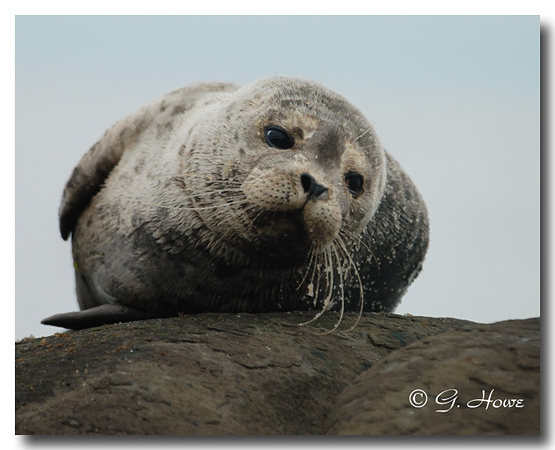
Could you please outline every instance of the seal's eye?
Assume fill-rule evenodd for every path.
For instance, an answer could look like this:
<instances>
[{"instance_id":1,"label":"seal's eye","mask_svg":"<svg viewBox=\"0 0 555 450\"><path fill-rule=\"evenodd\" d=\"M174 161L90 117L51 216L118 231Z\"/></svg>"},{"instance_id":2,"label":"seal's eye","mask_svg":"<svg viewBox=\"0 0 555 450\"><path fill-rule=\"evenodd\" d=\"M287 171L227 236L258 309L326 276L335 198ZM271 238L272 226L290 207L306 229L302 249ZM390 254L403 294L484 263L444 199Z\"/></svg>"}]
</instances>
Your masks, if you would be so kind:
<instances>
[{"instance_id":1,"label":"seal's eye","mask_svg":"<svg viewBox=\"0 0 555 450\"><path fill-rule=\"evenodd\" d=\"M345 176L345 182L349 191L355 199L362 191L364 180L363 176L353 171L348 171Z\"/></svg>"},{"instance_id":2,"label":"seal's eye","mask_svg":"<svg viewBox=\"0 0 555 450\"><path fill-rule=\"evenodd\" d=\"M265 128L265 139L267 144L272 147L280 149L288 149L292 148L294 144L294 140L285 130L280 127L274 126L270 126Z\"/></svg>"}]
</instances>

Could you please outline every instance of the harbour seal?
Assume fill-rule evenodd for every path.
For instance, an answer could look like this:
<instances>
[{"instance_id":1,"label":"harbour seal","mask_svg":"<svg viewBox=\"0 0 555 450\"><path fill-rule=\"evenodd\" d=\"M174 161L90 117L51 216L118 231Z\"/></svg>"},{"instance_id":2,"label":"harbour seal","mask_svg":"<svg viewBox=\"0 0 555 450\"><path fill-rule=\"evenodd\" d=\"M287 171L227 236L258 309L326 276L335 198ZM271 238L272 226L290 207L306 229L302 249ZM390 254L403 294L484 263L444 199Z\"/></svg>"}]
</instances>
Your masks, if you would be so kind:
<instances>
[{"instance_id":1,"label":"harbour seal","mask_svg":"<svg viewBox=\"0 0 555 450\"><path fill-rule=\"evenodd\" d=\"M203 312L257 312L319 309L315 318L328 309L391 312L421 269L428 244L428 217L424 200L398 163L384 150L375 132L362 113L341 96L316 83L293 77L270 77L242 87L226 83L201 83L173 91L116 123L81 159L66 184L60 208L60 233L65 240L71 233L77 295L81 311L55 315L41 323L76 329L108 323Z\"/></svg>"}]
</instances>

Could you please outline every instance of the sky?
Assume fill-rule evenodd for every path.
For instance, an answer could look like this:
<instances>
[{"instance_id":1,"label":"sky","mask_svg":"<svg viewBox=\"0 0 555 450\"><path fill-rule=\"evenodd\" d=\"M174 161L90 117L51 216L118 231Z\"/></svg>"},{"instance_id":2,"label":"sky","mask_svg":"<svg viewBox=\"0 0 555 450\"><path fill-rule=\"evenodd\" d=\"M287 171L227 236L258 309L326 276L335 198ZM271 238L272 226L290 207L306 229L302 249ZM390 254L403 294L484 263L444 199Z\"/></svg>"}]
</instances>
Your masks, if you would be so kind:
<instances>
[{"instance_id":1,"label":"sky","mask_svg":"<svg viewBox=\"0 0 555 450\"><path fill-rule=\"evenodd\" d=\"M396 313L440 317L453 317L485 323L540 315L540 115L539 16L205 16L17 16L15 28L15 338L46 336L62 329L40 325L41 319L55 313L77 310L70 243L62 240L58 228L58 209L64 185L81 156L116 121L163 94L196 81L228 81L243 84L271 75L294 75L319 82L341 94L366 115L389 153L404 167L424 197L430 214L431 240L423 271L405 296Z\"/></svg>"}]
</instances>

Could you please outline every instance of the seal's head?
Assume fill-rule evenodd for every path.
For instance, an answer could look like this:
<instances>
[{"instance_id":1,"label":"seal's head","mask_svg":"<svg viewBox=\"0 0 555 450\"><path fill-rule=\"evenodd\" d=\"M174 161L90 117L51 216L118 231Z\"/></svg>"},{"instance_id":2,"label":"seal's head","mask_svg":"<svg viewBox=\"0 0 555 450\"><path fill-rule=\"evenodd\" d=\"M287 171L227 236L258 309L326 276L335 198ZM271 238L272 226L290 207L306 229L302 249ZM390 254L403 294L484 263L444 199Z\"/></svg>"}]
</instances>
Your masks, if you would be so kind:
<instances>
[{"instance_id":1,"label":"seal's head","mask_svg":"<svg viewBox=\"0 0 555 450\"><path fill-rule=\"evenodd\" d=\"M197 193L206 192L218 193L227 190L226 202L229 208L220 208L221 220L214 218L214 209L202 210L204 197L199 195L196 206L199 214L205 214L214 227L215 233L236 237L225 240L234 242L238 255L246 252L266 258L278 257L282 261L286 253L292 258L304 258L309 247L324 248L340 237L358 236L377 210L384 189L386 168L384 151L372 127L359 111L337 94L315 83L288 77L271 77L246 86L229 95L224 104L207 109L188 133L183 178ZM234 221L225 220L225 214L234 214ZM183 139L175 142L182 146Z\"/></svg>"}]
</instances>

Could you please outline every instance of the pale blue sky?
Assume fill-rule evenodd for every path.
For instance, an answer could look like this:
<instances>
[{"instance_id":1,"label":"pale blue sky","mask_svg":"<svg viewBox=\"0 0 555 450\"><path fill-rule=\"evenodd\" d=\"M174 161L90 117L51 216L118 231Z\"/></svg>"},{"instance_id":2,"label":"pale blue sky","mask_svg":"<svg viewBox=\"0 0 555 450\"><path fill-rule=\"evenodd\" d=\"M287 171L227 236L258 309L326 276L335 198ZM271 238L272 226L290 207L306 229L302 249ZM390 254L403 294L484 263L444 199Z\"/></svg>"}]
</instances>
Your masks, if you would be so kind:
<instances>
[{"instance_id":1,"label":"pale blue sky","mask_svg":"<svg viewBox=\"0 0 555 450\"><path fill-rule=\"evenodd\" d=\"M77 83L81 78L93 82L115 82L182 83L183 79L197 79L202 76L217 79L224 77L240 82L278 73L289 73L313 78L316 73L324 82L338 78L365 85L424 91L452 91L454 82L457 89L477 93L507 93L538 96L539 84L534 82L539 75L538 56L538 36L539 20L537 16L473 17L448 16L444 17L371 16L321 17L194 17L146 16L126 17L72 16L66 17L18 17L16 39L18 77L27 75L58 78L65 73L64 82Z\"/></svg>"},{"instance_id":2,"label":"pale blue sky","mask_svg":"<svg viewBox=\"0 0 555 450\"><path fill-rule=\"evenodd\" d=\"M313 17L156 17L19 16L16 23L16 338L51 334L58 329L39 325L41 318L55 313L77 309L69 244L58 236L57 211L63 187L77 161L111 124L156 97L191 82L219 80L246 83L265 76L280 74L299 76L321 82L346 97L367 115L390 153L404 166L426 199L431 217L431 248L422 272L396 312L418 315L449 316L483 322L539 316L539 16L440 17L371 16Z\"/></svg>"}]
</instances>

